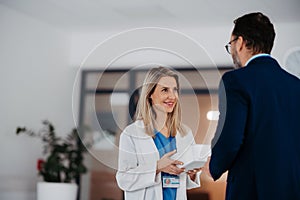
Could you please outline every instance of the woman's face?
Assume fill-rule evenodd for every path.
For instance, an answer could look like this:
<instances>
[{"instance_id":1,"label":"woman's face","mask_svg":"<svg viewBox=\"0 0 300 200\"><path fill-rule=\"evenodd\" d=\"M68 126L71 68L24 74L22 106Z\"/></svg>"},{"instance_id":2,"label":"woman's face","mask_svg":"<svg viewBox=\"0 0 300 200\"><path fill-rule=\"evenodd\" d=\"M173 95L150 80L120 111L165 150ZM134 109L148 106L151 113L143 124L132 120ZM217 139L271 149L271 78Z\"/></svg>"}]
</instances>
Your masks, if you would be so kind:
<instances>
[{"instance_id":1,"label":"woman's face","mask_svg":"<svg viewBox=\"0 0 300 200\"><path fill-rule=\"evenodd\" d=\"M167 113L171 113L173 110L178 100L178 87L176 81L174 77L162 77L157 84L157 85L153 93L150 97L152 99L152 103L153 107L156 111L166 112Z\"/></svg>"}]
</instances>

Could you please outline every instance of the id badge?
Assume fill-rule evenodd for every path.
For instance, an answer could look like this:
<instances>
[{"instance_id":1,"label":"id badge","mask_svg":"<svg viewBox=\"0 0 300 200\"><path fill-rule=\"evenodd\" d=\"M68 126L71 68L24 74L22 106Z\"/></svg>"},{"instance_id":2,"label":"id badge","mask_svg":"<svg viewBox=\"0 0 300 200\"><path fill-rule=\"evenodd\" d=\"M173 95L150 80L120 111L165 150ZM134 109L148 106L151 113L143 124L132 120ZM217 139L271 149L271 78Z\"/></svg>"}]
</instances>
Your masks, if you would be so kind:
<instances>
[{"instance_id":1,"label":"id badge","mask_svg":"<svg viewBox=\"0 0 300 200\"><path fill-rule=\"evenodd\" d=\"M180 183L179 177L163 177L163 188L178 188Z\"/></svg>"}]
</instances>

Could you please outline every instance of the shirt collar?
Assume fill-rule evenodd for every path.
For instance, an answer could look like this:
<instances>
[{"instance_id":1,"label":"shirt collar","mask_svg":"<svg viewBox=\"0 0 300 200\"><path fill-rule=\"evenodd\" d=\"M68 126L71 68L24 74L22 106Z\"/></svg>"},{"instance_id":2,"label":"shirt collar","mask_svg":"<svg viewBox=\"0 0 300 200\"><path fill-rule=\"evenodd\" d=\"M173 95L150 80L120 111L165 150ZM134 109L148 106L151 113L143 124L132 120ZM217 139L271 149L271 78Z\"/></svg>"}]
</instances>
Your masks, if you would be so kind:
<instances>
[{"instance_id":1,"label":"shirt collar","mask_svg":"<svg viewBox=\"0 0 300 200\"><path fill-rule=\"evenodd\" d=\"M270 57L270 54L262 53L258 54L257 54L253 56L246 62L245 66L247 66L248 65L250 61L254 60L256 58L265 56Z\"/></svg>"}]
</instances>

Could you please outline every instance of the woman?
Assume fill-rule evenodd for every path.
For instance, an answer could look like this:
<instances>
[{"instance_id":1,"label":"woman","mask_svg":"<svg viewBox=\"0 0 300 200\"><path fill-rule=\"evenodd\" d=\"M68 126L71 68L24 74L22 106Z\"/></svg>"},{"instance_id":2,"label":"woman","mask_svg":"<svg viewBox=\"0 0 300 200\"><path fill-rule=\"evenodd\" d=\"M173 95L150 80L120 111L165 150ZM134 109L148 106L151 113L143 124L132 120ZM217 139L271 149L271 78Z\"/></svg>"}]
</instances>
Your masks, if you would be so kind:
<instances>
[{"instance_id":1,"label":"woman","mask_svg":"<svg viewBox=\"0 0 300 200\"><path fill-rule=\"evenodd\" d=\"M146 76L141 92L137 107L136 120L134 123L125 128L120 137L119 152L119 162L118 171L116 176L119 187L125 191L125 200L141 199L148 200L182 200L187 199L186 194L186 190L200 186L200 173L199 169L191 170L186 172L179 166L183 164L181 161L171 158L176 152L176 158L184 159L185 153L191 145L195 143L191 130L181 124L181 111L178 96L179 87L178 76L170 69L163 67L151 69Z\"/></svg>"}]
</instances>

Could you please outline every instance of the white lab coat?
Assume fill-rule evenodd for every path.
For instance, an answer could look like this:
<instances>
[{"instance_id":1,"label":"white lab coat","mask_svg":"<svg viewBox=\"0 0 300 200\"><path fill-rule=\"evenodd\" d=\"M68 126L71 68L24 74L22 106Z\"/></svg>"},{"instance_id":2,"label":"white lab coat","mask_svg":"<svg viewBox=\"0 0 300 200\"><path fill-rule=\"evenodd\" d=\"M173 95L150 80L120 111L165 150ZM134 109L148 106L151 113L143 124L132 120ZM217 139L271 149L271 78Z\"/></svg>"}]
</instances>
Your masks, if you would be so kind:
<instances>
[{"instance_id":1,"label":"white lab coat","mask_svg":"<svg viewBox=\"0 0 300 200\"><path fill-rule=\"evenodd\" d=\"M144 126L143 121L139 120L125 128L120 137L118 167L116 177L118 185L125 193L125 200L133 200L137 199L142 200L163 200L161 177L161 173L156 174L156 168L157 162L160 158L159 153L153 140L153 138L146 134L144 130ZM180 179L180 186L177 190L177 200L186 200L186 189L200 187L200 172L197 173L195 182L193 182L187 174L184 172L179 175ZM185 156L184 153L191 145L195 143L191 130L188 130L188 134L182 137L179 131L176 135L176 139L177 155L180 155L179 161Z\"/></svg>"}]
</instances>

